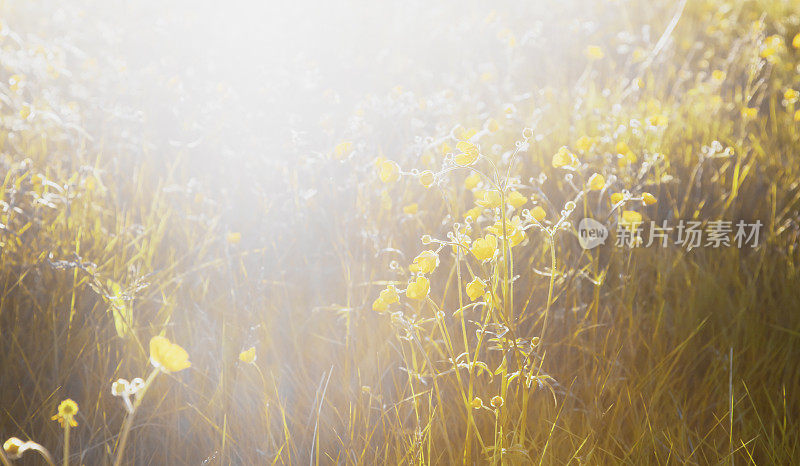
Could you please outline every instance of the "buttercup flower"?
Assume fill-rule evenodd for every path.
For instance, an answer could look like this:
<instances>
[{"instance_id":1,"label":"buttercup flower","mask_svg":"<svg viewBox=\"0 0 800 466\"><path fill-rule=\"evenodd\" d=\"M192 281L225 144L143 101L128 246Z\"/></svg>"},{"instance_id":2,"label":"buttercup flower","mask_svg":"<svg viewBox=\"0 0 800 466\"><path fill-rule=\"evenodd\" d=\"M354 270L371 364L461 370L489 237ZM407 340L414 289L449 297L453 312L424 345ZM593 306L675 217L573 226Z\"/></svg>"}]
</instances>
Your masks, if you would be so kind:
<instances>
[{"instance_id":1,"label":"buttercup flower","mask_svg":"<svg viewBox=\"0 0 800 466\"><path fill-rule=\"evenodd\" d=\"M121 378L116 381L112 383L111 392L113 396L121 397L126 395L130 393L130 383L125 379Z\"/></svg>"},{"instance_id":2,"label":"buttercup flower","mask_svg":"<svg viewBox=\"0 0 800 466\"><path fill-rule=\"evenodd\" d=\"M655 127L662 127L668 125L668 118L663 114L657 114L647 117L645 121L649 125Z\"/></svg>"},{"instance_id":3,"label":"buttercup flower","mask_svg":"<svg viewBox=\"0 0 800 466\"><path fill-rule=\"evenodd\" d=\"M642 222L642 215L635 211L623 211L619 222L620 226L625 228L634 229L639 226Z\"/></svg>"},{"instance_id":4,"label":"buttercup flower","mask_svg":"<svg viewBox=\"0 0 800 466\"><path fill-rule=\"evenodd\" d=\"M466 292L469 298L474 301L483 295L485 291L486 283L476 276L466 287Z\"/></svg>"},{"instance_id":5,"label":"buttercup flower","mask_svg":"<svg viewBox=\"0 0 800 466\"><path fill-rule=\"evenodd\" d=\"M439 256L433 251L427 250L422 252L414 259L412 264L409 266L409 270L416 273L427 274L432 272L439 264Z\"/></svg>"},{"instance_id":6,"label":"buttercup flower","mask_svg":"<svg viewBox=\"0 0 800 466\"><path fill-rule=\"evenodd\" d=\"M334 148L333 157L338 160L343 158L349 154L352 150L352 142L347 141L337 144Z\"/></svg>"},{"instance_id":7,"label":"buttercup flower","mask_svg":"<svg viewBox=\"0 0 800 466\"><path fill-rule=\"evenodd\" d=\"M468 140L477 133L477 129L473 128L464 128L459 126L459 127L456 131L456 136L459 140L464 141Z\"/></svg>"},{"instance_id":8,"label":"buttercup flower","mask_svg":"<svg viewBox=\"0 0 800 466\"><path fill-rule=\"evenodd\" d=\"M242 351L239 355L239 361L250 364L254 363L256 359L256 351L255 347L250 347L248 350Z\"/></svg>"},{"instance_id":9,"label":"buttercup flower","mask_svg":"<svg viewBox=\"0 0 800 466\"><path fill-rule=\"evenodd\" d=\"M380 164L379 179L384 183L392 183L397 181L400 177L400 169L399 165L395 162L390 160L386 160Z\"/></svg>"},{"instance_id":10,"label":"buttercup flower","mask_svg":"<svg viewBox=\"0 0 800 466\"><path fill-rule=\"evenodd\" d=\"M651 205L656 203L657 199L651 194L647 192L643 193L642 194L642 199L644 204L647 205Z\"/></svg>"},{"instance_id":11,"label":"buttercup flower","mask_svg":"<svg viewBox=\"0 0 800 466\"><path fill-rule=\"evenodd\" d=\"M383 312L387 310L389 306L394 303L399 302L399 296L396 289L392 286L388 286L388 287L381 291L379 296L373 303L373 311Z\"/></svg>"},{"instance_id":12,"label":"buttercup flower","mask_svg":"<svg viewBox=\"0 0 800 466\"><path fill-rule=\"evenodd\" d=\"M595 173L589 178L588 185L590 189L595 191L602 190L605 185L605 179L602 174Z\"/></svg>"},{"instance_id":13,"label":"buttercup flower","mask_svg":"<svg viewBox=\"0 0 800 466\"><path fill-rule=\"evenodd\" d=\"M488 231L497 236L508 238L512 247L520 243L526 238L522 226L522 219L518 216L514 216L510 219L507 219L505 223L505 232L504 232L502 220L498 219L495 224L487 228Z\"/></svg>"},{"instance_id":14,"label":"buttercup flower","mask_svg":"<svg viewBox=\"0 0 800 466\"><path fill-rule=\"evenodd\" d=\"M483 191L476 201L476 205L477 204L485 208L489 208L491 209L499 207L501 203L501 199L500 192L495 190L486 190L488 191Z\"/></svg>"},{"instance_id":15,"label":"buttercup flower","mask_svg":"<svg viewBox=\"0 0 800 466\"><path fill-rule=\"evenodd\" d=\"M799 33L795 35L792 41L792 45L795 49L796 48L800 49L800 33Z\"/></svg>"},{"instance_id":16,"label":"buttercup flower","mask_svg":"<svg viewBox=\"0 0 800 466\"><path fill-rule=\"evenodd\" d=\"M4 451L8 458L12 460L19 459L27 448L26 447L26 442L24 442L20 439L16 437L10 437L3 445Z\"/></svg>"},{"instance_id":17,"label":"buttercup flower","mask_svg":"<svg viewBox=\"0 0 800 466\"><path fill-rule=\"evenodd\" d=\"M497 237L491 234L487 234L484 238L479 238L474 241L470 249L473 255L480 261L485 261L493 258L497 247Z\"/></svg>"},{"instance_id":18,"label":"buttercup flower","mask_svg":"<svg viewBox=\"0 0 800 466\"><path fill-rule=\"evenodd\" d=\"M435 180L435 175L429 170L425 170L419 174L419 180L422 185L426 188L430 187L434 184Z\"/></svg>"},{"instance_id":19,"label":"buttercup flower","mask_svg":"<svg viewBox=\"0 0 800 466\"><path fill-rule=\"evenodd\" d=\"M578 163L577 158L569 150L566 146L562 146L552 158L552 165L554 168L575 167Z\"/></svg>"},{"instance_id":20,"label":"buttercup flower","mask_svg":"<svg viewBox=\"0 0 800 466\"><path fill-rule=\"evenodd\" d=\"M468 166L474 164L479 157L479 152L476 146L468 141L463 140L458 142L457 149L462 152L455 155L454 162L460 166Z\"/></svg>"},{"instance_id":21,"label":"buttercup flower","mask_svg":"<svg viewBox=\"0 0 800 466\"><path fill-rule=\"evenodd\" d=\"M473 220L477 220L477 219L481 214L483 209L480 207L475 207L473 208L468 210L464 215L465 219L470 218Z\"/></svg>"},{"instance_id":22,"label":"buttercup flower","mask_svg":"<svg viewBox=\"0 0 800 466\"><path fill-rule=\"evenodd\" d=\"M78 425L74 418L77 414L78 410L78 406L76 402L71 399L65 399L59 404L56 415L52 416L51 420L57 420L62 427L63 428L70 426L74 427Z\"/></svg>"},{"instance_id":23,"label":"buttercup flower","mask_svg":"<svg viewBox=\"0 0 800 466\"><path fill-rule=\"evenodd\" d=\"M411 299L420 300L424 299L428 294L430 290L430 283L428 279L423 276L418 276L415 281L409 282L406 292L406 296Z\"/></svg>"},{"instance_id":24,"label":"buttercup flower","mask_svg":"<svg viewBox=\"0 0 800 466\"><path fill-rule=\"evenodd\" d=\"M180 346L169 341L166 337L160 336L153 336L150 341L150 361L153 366L160 369L165 372L178 372L191 366L188 358L188 353Z\"/></svg>"},{"instance_id":25,"label":"buttercup flower","mask_svg":"<svg viewBox=\"0 0 800 466\"><path fill-rule=\"evenodd\" d=\"M535 206L531 211L531 215L536 221L541 222L545 219L546 215L546 211L540 206Z\"/></svg>"},{"instance_id":26,"label":"buttercup flower","mask_svg":"<svg viewBox=\"0 0 800 466\"><path fill-rule=\"evenodd\" d=\"M587 152L593 147L594 143L594 139L586 136L583 136L576 141L575 146L579 151L583 152Z\"/></svg>"},{"instance_id":27,"label":"buttercup flower","mask_svg":"<svg viewBox=\"0 0 800 466\"><path fill-rule=\"evenodd\" d=\"M504 403L504 398L498 395L493 397L490 401L492 407L496 409L502 407Z\"/></svg>"},{"instance_id":28,"label":"buttercup flower","mask_svg":"<svg viewBox=\"0 0 800 466\"><path fill-rule=\"evenodd\" d=\"M11 92L17 92L23 84L25 77L20 74L13 74L9 79L9 83Z\"/></svg>"},{"instance_id":29,"label":"buttercup flower","mask_svg":"<svg viewBox=\"0 0 800 466\"><path fill-rule=\"evenodd\" d=\"M611 193L610 200L612 204L616 204L620 202L624 199L624 195L620 192L616 192L612 194Z\"/></svg>"},{"instance_id":30,"label":"buttercup flower","mask_svg":"<svg viewBox=\"0 0 800 466\"><path fill-rule=\"evenodd\" d=\"M479 409L483 407L484 406L481 398L477 397L476 397L470 402L470 406L474 409Z\"/></svg>"},{"instance_id":31,"label":"buttercup flower","mask_svg":"<svg viewBox=\"0 0 800 466\"><path fill-rule=\"evenodd\" d=\"M594 45L590 45L585 49L585 54L589 59L594 60L599 60L604 58L604 54L603 50L600 46Z\"/></svg>"},{"instance_id":32,"label":"buttercup flower","mask_svg":"<svg viewBox=\"0 0 800 466\"><path fill-rule=\"evenodd\" d=\"M466 189L471 190L475 188L479 184L480 180L480 176L476 173L473 172L468 176L465 179L465 183L464 181L465 187Z\"/></svg>"},{"instance_id":33,"label":"buttercup flower","mask_svg":"<svg viewBox=\"0 0 800 466\"><path fill-rule=\"evenodd\" d=\"M525 204L529 200L524 196L516 191L511 191L507 196L507 200L509 205L513 206L515 208L519 208Z\"/></svg>"},{"instance_id":34,"label":"buttercup flower","mask_svg":"<svg viewBox=\"0 0 800 466\"><path fill-rule=\"evenodd\" d=\"M741 110L741 116L745 119L753 119L757 116L758 112L757 108L746 107Z\"/></svg>"}]
</instances>

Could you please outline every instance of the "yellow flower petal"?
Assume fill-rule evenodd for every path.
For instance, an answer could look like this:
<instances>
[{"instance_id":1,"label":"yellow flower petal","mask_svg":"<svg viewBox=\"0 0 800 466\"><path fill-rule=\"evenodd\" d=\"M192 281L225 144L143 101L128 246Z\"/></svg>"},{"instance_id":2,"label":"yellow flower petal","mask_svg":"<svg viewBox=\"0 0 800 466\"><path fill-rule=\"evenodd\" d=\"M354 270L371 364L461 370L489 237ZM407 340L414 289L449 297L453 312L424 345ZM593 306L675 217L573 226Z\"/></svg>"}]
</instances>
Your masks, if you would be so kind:
<instances>
[{"instance_id":1,"label":"yellow flower petal","mask_svg":"<svg viewBox=\"0 0 800 466\"><path fill-rule=\"evenodd\" d=\"M188 353L180 346L169 341L166 337L160 336L153 336L150 341L150 359L153 366L161 369L166 372L176 372L190 367L191 365L188 359Z\"/></svg>"}]
</instances>

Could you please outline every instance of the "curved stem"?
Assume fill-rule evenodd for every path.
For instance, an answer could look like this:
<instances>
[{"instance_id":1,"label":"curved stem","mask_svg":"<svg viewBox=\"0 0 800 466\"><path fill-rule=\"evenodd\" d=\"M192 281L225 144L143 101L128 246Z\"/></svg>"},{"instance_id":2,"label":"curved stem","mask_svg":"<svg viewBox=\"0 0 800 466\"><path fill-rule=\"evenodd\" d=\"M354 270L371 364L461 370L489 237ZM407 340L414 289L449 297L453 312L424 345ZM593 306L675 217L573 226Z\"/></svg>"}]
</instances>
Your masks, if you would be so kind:
<instances>
[{"instance_id":1,"label":"curved stem","mask_svg":"<svg viewBox=\"0 0 800 466\"><path fill-rule=\"evenodd\" d=\"M114 466L119 466L122 460L122 456L127 442L128 435L132 426L133 420L136 412L147 390L156 376L157 376L160 370L156 367L149 375L144 385L136 395L131 412L128 413L125 419L117 448L117 454L114 462Z\"/></svg>"},{"instance_id":2,"label":"curved stem","mask_svg":"<svg viewBox=\"0 0 800 466\"><path fill-rule=\"evenodd\" d=\"M30 442L30 446L29 449L38 452L44 459L46 463L50 466L55 466L55 462L47 449L38 444L34 442Z\"/></svg>"}]
</instances>

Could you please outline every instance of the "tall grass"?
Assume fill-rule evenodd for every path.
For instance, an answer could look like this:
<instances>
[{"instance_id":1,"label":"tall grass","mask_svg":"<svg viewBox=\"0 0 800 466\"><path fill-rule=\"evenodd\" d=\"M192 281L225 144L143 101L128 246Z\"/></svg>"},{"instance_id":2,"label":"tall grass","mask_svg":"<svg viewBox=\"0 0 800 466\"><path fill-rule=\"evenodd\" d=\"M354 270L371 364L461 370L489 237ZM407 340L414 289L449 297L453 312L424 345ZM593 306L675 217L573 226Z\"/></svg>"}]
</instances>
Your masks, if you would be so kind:
<instances>
[{"instance_id":1,"label":"tall grass","mask_svg":"<svg viewBox=\"0 0 800 466\"><path fill-rule=\"evenodd\" d=\"M44 13L45 6L2 3L0 167L0 436L36 441L59 462L151 464L393 463L630 464L793 464L799 456L800 315L798 236L800 229L800 114L787 89L800 89L799 6L787 1L729 1L721 2L578 2L537 8L501 2L492 13L475 5L426 6L413 21L442 26L431 35L446 46L437 77L406 72L403 50L374 75L383 90L328 101L336 81L312 89L294 118L305 126L290 139L294 123L257 132L246 122L260 113L233 92L247 80L227 82L174 69L167 58L158 67L121 66L111 47L96 43L114 11L90 1L85 13L64 12L87 29L73 30ZM583 216L599 219L615 230L625 211L637 212L648 221L760 220L764 225L758 247L615 247L613 239L590 251L580 248L575 225ZM192 367L155 378L148 341L162 334L187 350ZM135 417L112 391L114 381L149 376L146 397L134 398ZM50 418L67 397L78 402L77 426L64 430ZM164 32L132 29L119 34L154 42ZM292 87L292 81L279 81L271 100ZM495 248L475 241L489 233L498 239ZM23 465L41 460L33 450L17 461ZM419 51L421 37L410 37L407 52ZM370 60L346 56L354 68ZM477 276L484 292L467 287Z\"/></svg>"}]
</instances>

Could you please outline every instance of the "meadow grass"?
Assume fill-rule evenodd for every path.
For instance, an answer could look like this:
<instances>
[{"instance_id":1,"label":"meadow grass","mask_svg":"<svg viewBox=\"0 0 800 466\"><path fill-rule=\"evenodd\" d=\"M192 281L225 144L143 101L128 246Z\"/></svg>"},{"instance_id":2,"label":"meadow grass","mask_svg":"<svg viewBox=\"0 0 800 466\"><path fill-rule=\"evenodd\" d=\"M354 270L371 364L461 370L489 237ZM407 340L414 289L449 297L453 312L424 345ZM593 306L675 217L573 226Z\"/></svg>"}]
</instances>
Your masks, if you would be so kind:
<instances>
[{"instance_id":1,"label":"meadow grass","mask_svg":"<svg viewBox=\"0 0 800 466\"><path fill-rule=\"evenodd\" d=\"M525 39L528 25L514 4L501 4L493 13L469 6L459 17L468 34L492 42L495 71L472 70L445 84L429 77L409 77L410 86L358 97L356 106L304 129L320 134L295 145L273 143L261 159L223 158L225 144L250 151L249 135L233 121L206 126L205 113L184 106L174 81L165 71L160 105L180 107L180 118L132 116L159 107L131 98L120 111L109 56L88 57L71 48L83 39L47 33L34 8L2 3L0 167L0 436L29 442L19 464L39 464L38 450L65 464L432 464L792 464L798 462L800 365L799 219L800 205L800 102L800 6L782 0L689 2L591 2L596 31L554 44ZM615 247L613 238L595 250L580 248L575 225L583 217L594 217L612 227L637 215L648 221L762 221L758 247ZM207 153L171 141L192 134L194 122L203 129ZM451 10L433 7L423 21L447 23ZM572 18L555 14L544 27L569 30ZM75 416L57 408L67 398L80 406ZM551 49L541 63L531 59L538 47ZM216 94L206 102L229 102Z\"/></svg>"}]
</instances>

